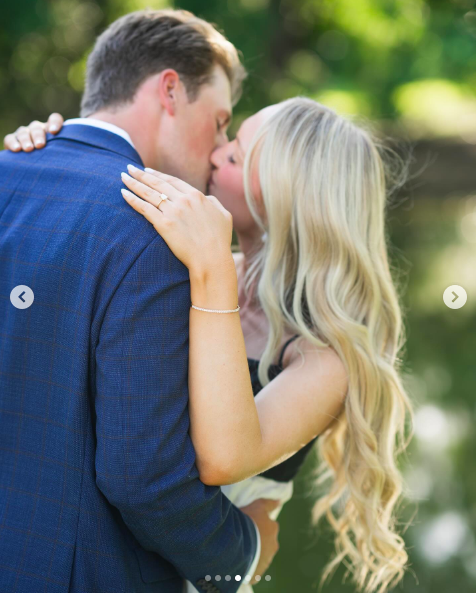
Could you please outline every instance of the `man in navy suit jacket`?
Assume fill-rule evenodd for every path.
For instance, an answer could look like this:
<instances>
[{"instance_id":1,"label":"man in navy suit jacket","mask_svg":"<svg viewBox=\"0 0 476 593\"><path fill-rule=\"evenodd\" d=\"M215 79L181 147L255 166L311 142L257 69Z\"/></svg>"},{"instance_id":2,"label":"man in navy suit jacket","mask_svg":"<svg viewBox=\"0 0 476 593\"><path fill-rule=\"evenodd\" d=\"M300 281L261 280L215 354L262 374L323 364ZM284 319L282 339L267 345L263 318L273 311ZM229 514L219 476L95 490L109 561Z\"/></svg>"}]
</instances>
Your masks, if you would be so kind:
<instances>
[{"instance_id":1,"label":"man in navy suit jacket","mask_svg":"<svg viewBox=\"0 0 476 593\"><path fill-rule=\"evenodd\" d=\"M198 591L236 592L243 576L270 562L276 531L263 506L247 516L233 506L218 488L205 486L199 479L189 433L187 370L190 293L188 271L146 220L131 210L120 194L122 173L130 163L176 174L203 190L210 172L209 157L214 147L225 141L232 100L243 73L235 49L208 24L183 11L136 12L117 21L99 37L89 61L81 119L68 122L57 136L49 136L45 150L15 155L6 151L0 154L0 578L0 593L122 593L142 592L179 593L188 579ZM35 297L29 308L20 308L29 295Z\"/></svg>"}]
</instances>

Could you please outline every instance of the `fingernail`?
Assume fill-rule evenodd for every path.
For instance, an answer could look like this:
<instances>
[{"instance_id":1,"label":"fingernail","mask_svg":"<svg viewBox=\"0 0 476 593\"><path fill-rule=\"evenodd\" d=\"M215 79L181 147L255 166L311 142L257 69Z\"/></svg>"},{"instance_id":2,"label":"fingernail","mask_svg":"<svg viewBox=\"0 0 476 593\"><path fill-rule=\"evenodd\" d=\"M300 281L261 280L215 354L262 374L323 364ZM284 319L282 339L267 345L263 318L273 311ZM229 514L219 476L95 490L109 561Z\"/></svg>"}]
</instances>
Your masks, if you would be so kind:
<instances>
[{"instance_id":1,"label":"fingernail","mask_svg":"<svg viewBox=\"0 0 476 593\"><path fill-rule=\"evenodd\" d=\"M149 173L159 173L160 175L160 172L151 168L148 168L148 167L143 170Z\"/></svg>"},{"instance_id":2,"label":"fingernail","mask_svg":"<svg viewBox=\"0 0 476 593\"><path fill-rule=\"evenodd\" d=\"M13 149L17 150L18 149L20 148L20 144L18 143L14 143L13 145Z\"/></svg>"},{"instance_id":3,"label":"fingernail","mask_svg":"<svg viewBox=\"0 0 476 593\"><path fill-rule=\"evenodd\" d=\"M140 170L136 167L131 164L128 164L127 167L129 171L134 172L140 172Z\"/></svg>"},{"instance_id":4,"label":"fingernail","mask_svg":"<svg viewBox=\"0 0 476 593\"><path fill-rule=\"evenodd\" d=\"M121 189L121 192L124 198L129 198L134 195L126 189Z\"/></svg>"},{"instance_id":5,"label":"fingernail","mask_svg":"<svg viewBox=\"0 0 476 593\"><path fill-rule=\"evenodd\" d=\"M122 179L132 180L134 179L127 174L128 173L123 172L122 171L121 176Z\"/></svg>"},{"instance_id":6,"label":"fingernail","mask_svg":"<svg viewBox=\"0 0 476 593\"><path fill-rule=\"evenodd\" d=\"M51 131L49 132L54 132L58 130L58 126L56 125L51 125L49 129Z\"/></svg>"},{"instance_id":7,"label":"fingernail","mask_svg":"<svg viewBox=\"0 0 476 593\"><path fill-rule=\"evenodd\" d=\"M38 147L42 146L43 144L44 143L40 140L38 140L35 142L35 146Z\"/></svg>"},{"instance_id":8,"label":"fingernail","mask_svg":"<svg viewBox=\"0 0 476 593\"><path fill-rule=\"evenodd\" d=\"M25 148L30 149L28 148L33 148L33 145L31 143L27 143L26 145L25 143Z\"/></svg>"}]
</instances>

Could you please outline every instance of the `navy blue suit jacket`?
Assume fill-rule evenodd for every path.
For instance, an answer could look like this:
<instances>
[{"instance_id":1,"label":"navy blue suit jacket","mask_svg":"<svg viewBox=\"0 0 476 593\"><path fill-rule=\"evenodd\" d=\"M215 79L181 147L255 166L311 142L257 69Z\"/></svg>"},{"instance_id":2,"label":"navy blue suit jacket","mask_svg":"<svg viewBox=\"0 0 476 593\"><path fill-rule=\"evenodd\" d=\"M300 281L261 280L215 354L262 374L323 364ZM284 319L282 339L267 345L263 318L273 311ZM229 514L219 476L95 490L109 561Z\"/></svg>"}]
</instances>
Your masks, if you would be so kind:
<instances>
[{"instance_id":1,"label":"navy blue suit jacket","mask_svg":"<svg viewBox=\"0 0 476 593\"><path fill-rule=\"evenodd\" d=\"M206 486L199 480L189 430L187 371L190 292L188 272L149 223L122 199L120 174L129 162L142 167L140 156L122 137L102 129L72 124L48 139L47 148L29 153L0 152L0 593L140 593L145 592L178 593L187 578L200 590L234 593L239 586L233 575L246 575L256 550L257 541L254 523L229 502L219 488ZM28 285L34 292L34 303L23 311L12 306L9 295L16 285ZM206 574L233 576L214 585L203 580Z\"/></svg>"}]
</instances>

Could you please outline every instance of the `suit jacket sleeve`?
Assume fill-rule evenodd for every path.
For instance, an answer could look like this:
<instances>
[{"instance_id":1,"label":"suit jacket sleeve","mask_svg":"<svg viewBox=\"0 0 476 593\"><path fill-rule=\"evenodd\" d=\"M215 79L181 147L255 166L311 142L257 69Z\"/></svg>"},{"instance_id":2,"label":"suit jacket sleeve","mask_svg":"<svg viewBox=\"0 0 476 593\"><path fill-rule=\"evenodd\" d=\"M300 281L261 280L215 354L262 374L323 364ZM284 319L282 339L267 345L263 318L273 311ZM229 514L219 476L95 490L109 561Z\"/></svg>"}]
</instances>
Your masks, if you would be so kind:
<instances>
[{"instance_id":1,"label":"suit jacket sleeve","mask_svg":"<svg viewBox=\"0 0 476 593\"><path fill-rule=\"evenodd\" d=\"M195 453L189 436L188 393L188 335L190 290L188 270L171 252L158 234L131 266L110 301L101 328L96 351L96 426L97 440L96 465L97 485L112 505L118 508L127 526L145 549L154 551L173 564L181 575L195 584L206 575L245 575L253 560L257 547L257 537L253 521L232 505L219 488L206 486L200 481L195 464ZM236 591L240 584L233 577L231 581L221 581L219 590L229 593Z\"/></svg>"}]
</instances>

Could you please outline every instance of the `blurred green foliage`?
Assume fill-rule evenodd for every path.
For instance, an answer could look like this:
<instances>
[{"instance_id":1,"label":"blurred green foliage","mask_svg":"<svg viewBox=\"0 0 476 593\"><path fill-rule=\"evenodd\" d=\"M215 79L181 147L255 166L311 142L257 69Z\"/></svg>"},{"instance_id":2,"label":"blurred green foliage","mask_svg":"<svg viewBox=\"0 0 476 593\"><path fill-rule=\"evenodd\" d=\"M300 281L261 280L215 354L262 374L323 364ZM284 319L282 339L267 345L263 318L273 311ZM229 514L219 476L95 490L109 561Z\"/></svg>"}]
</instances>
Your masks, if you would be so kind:
<instances>
[{"instance_id":1,"label":"blurred green foliage","mask_svg":"<svg viewBox=\"0 0 476 593\"><path fill-rule=\"evenodd\" d=\"M0 136L33 118L44 119L53 109L69 116L77 114L87 54L97 34L114 19L128 11L148 7L156 8L171 6L187 9L217 24L243 53L244 61L250 73L245 94L236 111L236 121L263 106L299 94L313 97L346 112L366 115L376 120L391 121L408 117L414 127L422 123L424 133L432 132L432 127L448 135L462 111L474 113L473 93L476 86L476 9L473 0L187 0L180 2L139 0L23 0L3 4L0 34ZM450 110L450 121L440 130L437 119Z\"/></svg>"},{"instance_id":2,"label":"blurred green foliage","mask_svg":"<svg viewBox=\"0 0 476 593\"><path fill-rule=\"evenodd\" d=\"M2 4L0 34L0 137L33 119L44 120L51 111L58 111L66 117L77 117L87 55L97 34L114 19L131 10L171 6L187 9L217 24L242 52L249 75L242 100L236 108L232 133L243 118L264 106L301 93L320 100L342 112L366 117L387 129L410 138L443 136L461 144L476 141L476 89L476 0L185 0L178 2L135 0L22 0ZM405 534L412 566L401 588L406 593L469 593L476 590L476 473L474 469L475 432L476 342L476 201L455 186L450 195L436 198L421 188L389 212L393 259L403 278L408 340L405 358L405 381L417 408L416 433L404 471L410 492L399 522L404 523L419 511ZM281 549L270 571L272 579L257 586L257 591L278 593L311 592L317 586L322 570L332 552L332 533L324 523L317 530L309 524L313 497L312 476L315 459L311 458L296 485L296 495L281 514ZM468 304L456 312L445 308L441 296L447 285L462 284L468 292ZM349 583L342 583L344 566L323 590L334 593L355 590Z\"/></svg>"}]
</instances>

